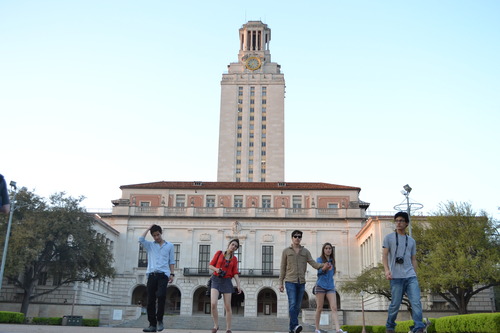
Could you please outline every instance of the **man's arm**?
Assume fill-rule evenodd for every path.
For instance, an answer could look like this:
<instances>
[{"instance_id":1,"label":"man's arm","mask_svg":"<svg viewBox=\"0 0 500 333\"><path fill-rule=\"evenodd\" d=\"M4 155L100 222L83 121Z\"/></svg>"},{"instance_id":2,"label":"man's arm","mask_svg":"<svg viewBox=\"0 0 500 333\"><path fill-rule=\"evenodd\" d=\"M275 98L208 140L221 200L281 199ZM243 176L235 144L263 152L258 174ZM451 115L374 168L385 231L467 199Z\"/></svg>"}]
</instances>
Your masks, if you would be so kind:
<instances>
[{"instance_id":1,"label":"man's arm","mask_svg":"<svg viewBox=\"0 0 500 333\"><path fill-rule=\"evenodd\" d=\"M417 260L416 261L416 257L417 256L413 255L411 257L412 264L415 271L416 272L418 267Z\"/></svg>"},{"instance_id":2,"label":"man's arm","mask_svg":"<svg viewBox=\"0 0 500 333\"><path fill-rule=\"evenodd\" d=\"M7 204L0 206L0 213L9 214L10 212L10 204Z\"/></svg>"},{"instance_id":3,"label":"man's arm","mask_svg":"<svg viewBox=\"0 0 500 333\"><path fill-rule=\"evenodd\" d=\"M392 279L392 275L389 266L388 259L389 249L387 248L383 248L383 255L382 260L384 267L385 275L386 279L390 280Z\"/></svg>"},{"instance_id":4,"label":"man's arm","mask_svg":"<svg viewBox=\"0 0 500 333\"><path fill-rule=\"evenodd\" d=\"M284 291L284 287L283 287L286 271L287 261L286 263L287 257L285 253L286 252L286 248L282 253L280 269L279 284L279 288L280 292L282 292Z\"/></svg>"},{"instance_id":5,"label":"man's arm","mask_svg":"<svg viewBox=\"0 0 500 333\"><path fill-rule=\"evenodd\" d=\"M147 234L150 230L152 226L152 225L147 229L145 230L141 237L145 238L147 235Z\"/></svg>"}]
</instances>

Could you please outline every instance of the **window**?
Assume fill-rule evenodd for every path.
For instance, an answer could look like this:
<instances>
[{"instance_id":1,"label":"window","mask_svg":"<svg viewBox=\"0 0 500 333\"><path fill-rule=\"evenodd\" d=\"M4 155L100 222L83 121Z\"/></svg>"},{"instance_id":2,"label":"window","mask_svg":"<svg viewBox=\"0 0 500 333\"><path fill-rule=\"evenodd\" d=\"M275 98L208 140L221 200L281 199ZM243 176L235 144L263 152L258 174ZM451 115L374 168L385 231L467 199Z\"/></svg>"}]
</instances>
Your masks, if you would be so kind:
<instances>
[{"instance_id":1,"label":"window","mask_svg":"<svg viewBox=\"0 0 500 333\"><path fill-rule=\"evenodd\" d=\"M248 171L249 174L253 174L253 170L251 167Z\"/></svg>"},{"instance_id":2,"label":"window","mask_svg":"<svg viewBox=\"0 0 500 333\"><path fill-rule=\"evenodd\" d=\"M266 129L266 124L262 124L262 129Z\"/></svg>"},{"instance_id":3,"label":"window","mask_svg":"<svg viewBox=\"0 0 500 333\"><path fill-rule=\"evenodd\" d=\"M266 116L262 116L262 121L266 121L267 119L267 117Z\"/></svg>"},{"instance_id":4,"label":"window","mask_svg":"<svg viewBox=\"0 0 500 333\"><path fill-rule=\"evenodd\" d=\"M183 194L180 194L176 195L176 207L185 207L185 195Z\"/></svg>"},{"instance_id":5,"label":"window","mask_svg":"<svg viewBox=\"0 0 500 333\"><path fill-rule=\"evenodd\" d=\"M265 99L264 100L263 98L262 103L264 106L267 102L267 100Z\"/></svg>"},{"instance_id":6,"label":"window","mask_svg":"<svg viewBox=\"0 0 500 333\"><path fill-rule=\"evenodd\" d=\"M54 286L58 286L62 284L62 273L58 273L60 274L54 275L52 277L52 285Z\"/></svg>"},{"instance_id":7,"label":"window","mask_svg":"<svg viewBox=\"0 0 500 333\"><path fill-rule=\"evenodd\" d=\"M266 107L262 107L262 113L266 113L267 109Z\"/></svg>"},{"instance_id":8,"label":"window","mask_svg":"<svg viewBox=\"0 0 500 333\"><path fill-rule=\"evenodd\" d=\"M250 105L255 104L255 100L254 99L250 99L250 104L252 104Z\"/></svg>"},{"instance_id":9,"label":"window","mask_svg":"<svg viewBox=\"0 0 500 333\"><path fill-rule=\"evenodd\" d=\"M266 173L266 169L264 168L262 168L261 171L262 174L265 174Z\"/></svg>"},{"instance_id":10,"label":"window","mask_svg":"<svg viewBox=\"0 0 500 333\"><path fill-rule=\"evenodd\" d=\"M254 142L252 141L250 142L249 143L249 147L254 147Z\"/></svg>"},{"instance_id":11,"label":"window","mask_svg":"<svg viewBox=\"0 0 500 333\"><path fill-rule=\"evenodd\" d=\"M215 195L207 195L206 200L206 206L209 207L215 207Z\"/></svg>"},{"instance_id":12,"label":"window","mask_svg":"<svg viewBox=\"0 0 500 333\"><path fill-rule=\"evenodd\" d=\"M255 96L255 87L250 87L250 96Z\"/></svg>"},{"instance_id":13,"label":"window","mask_svg":"<svg viewBox=\"0 0 500 333\"><path fill-rule=\"evenodd\" d=\"M240 97L238 100L238 104L242 104L243 102L243 101Z\"/></svg>"},{"instance_id":14,"label":"window","mask_svg":"<svg viewBox=\"0 0 500 333\"><path fill-rule=\"evenodd\" d=\"M243 257L242 252L242 246L240 243L240 245L236 251L235 251L234 255L237 257L238 261L238 269L241 269L241 261Z\"/></svg>"},{"instance_id":15,"label":"window","mask_svg":"<svg viewBox=\"0 0 500 333\"><path fill-rule=\"evenodd\" d=\"M252 107L250 109L250 113L254 113L255 109L256 108Z\"/></svg>"},{"instance_id":16,"label":"window","mask_svg":"<svg viewBox=\"0 0 500 333\"><path fill-rule=\"evenodd\" d=\"M249 127L250 130L253 130L254 128L254 124L251 124Z\"/></svg>"},{"instance_id":17,"label":"window","mask_svg":"<svg viewBox=\"0 0 500 333\"><path fill-rule=\"evenodd\" d=\"M40 272L39 276L38 283L39 286L43 286L47 284L47 272Z\"/></svg>"},{"instance_id":18,"label":"window","mask_svg":"<svg viewBox=\"0 0 500 333\"><path fill-rule=\"evenodd\" d=\"M238 112L242 112L242 107L238 107Z\"/></svg>"},{"instance_id":19,"label":"window","mask_svg":"<svg viewBox=\"0 0 500 333\"><path fill-rule=\"evenodd\" d=\"M250 121L254 121L254 116L250 116Z\"/></svg>"},{"instance_id":20,"label":"window","mask_svg":"<svg viewBox=\"0 0 500 333\"><path fill-rule=\"evenodd\" d=\"M249 151L249 156L253 156L254 155L254 151L252 150ZM253 143L252 141L252 145L253 147Z\"/></svg>"},{"instance_id":21,"label":"window","mask_svg":"<svg viewBox=\"0 0 500 333\"><path fill-rule=\"evenodd\" d=\"M261 156L266 156L266 151L264 150L261 151Z\"/></svg>"},{"instance_id":22,"label":"window","mask_svg":"<svg viewBox=\"0 0 500 333\"><path fill-rule=\"evenodd\" d=\"M180 244L174 244L175 263L175 268L179 268L180 254Z\"/></svg>"},{"instance_id":23,"label":"window","mask_svg":"<svg viewBox=\"0 0 500 333\"><path fill-rule=\"evenodd\" d=\"M199 273L209 273L208 265L209 265L211 259L210 256L210 245L200 245L199 250L199 256L198 269Z\"/></svg>"},{"instance_id":24,"label":"window","mask_svg":"<svg viewBox=\"0 0 500 333\"><path fill-rule=\"evenodd\" d=\"M241 164L241 160L239 159L237 159L236 162L237 165L240 165Z\"/></svg>"},{"instance_id":25,"label":"window","mask_svg":"<svg viewBox=\"0 0 500 333\"><path fill-rule=\"evenodd\" d=\"M262 87L262 96L267 96L267 87Z\"/></svg>"},{"instance_id":26,"label":"window","mask_svg":"<svg viewBox=\"0 0 500 333\"><path fill-rule=\"evenodd\" d=\"M294 195L292 198L292 202L293 208L301 208L302 198L303 197Z\"/></svg>"},{"instance_id":27,"label":"window","mask_svg":"<svg viewBox=\"0 0 500 333\"><path fill-rule=\"evenodd\" d=\"M147 252L144 248L142 244L139 243L139 252L138 267L147 267L147 262L148 264L147 257Z\"/></svg>"},{"instance_id":28,"label":"window","mask_svg":"<svg viewBox=\"0 0 500 333\"><path fill-rule=\"evenodd\" d=\"M237 120L238 118L238 121L242 121L242 117L239 113Z\"/></svg>"},{"instance_id":29,"label":"window","mask_svg":"<svg viewBox=\"0 0 500 333\"><path fill-rule=\"evenodd\" d=\"M249 137L252 138L254 138L254 132L250 132L252 133L249 133Z\"/></svg>"},{"instance_id":30,"label":"window","mask_svg":"<svg viewBox=\"0 0 500 333\"><path fill-rule=\"evenodd\" d=\"M337 203L328 203L328 208L331 209L337 209L339 208L339 204Z\"/></svg>"},{"instance_id":31,"label":"window","mask_svg":"<svg viewBox=\"0 0 500 333\"><path fill-rule=\"evenodd\" d=\"M237 142L237 147L241 147L242 145L242 143L241 142Z\"/></svg>"},{"instance_id":32,"label":"window","mask_svg":"<svg viewBox=\"0 0 500 333\"><path fill-rule=\"evenodd\" d=\"M262 207L265 208L271 208L271 196L269 195L263 195L262 198ZM265 170L264 168L263 170Z\"/></svg>"},{"instance_id":33,"label":"window","mask_svg":"<svg viewBox=\"0 0 500 333\"><path fill-rule=\"evenodd\" d=\"M241 173L241 169L240 168L236 168L236 173L239 174Z\"/></svg>"},{"instance_id":34,"label":"window","mask_svg":"<svg viewBox=\"0 0 500 333\"><path fill-rule=\"evenodd\" d=\"M235 195L234 198L234 207L240 208L243 207L243 196L241 195Z\"/></svg>"},{"instance_id":35,"label":"window","mask_svg":"<svg viewBox=\"0 0 500 333\"><path fill-rule=\"evenodd\" d=\"M273 273L273 246L263 246L262 249L262 271L263 275L267 274L269 275Z\"/></svg>"},{"instance_id":36,"label":"window","mask_svg":"<svg viewBox=\"0 0 500 333\"><path fill-rule=\"evenodd\" d=\"M266 146L266 142L265 141L261 143L261 146L264 147Z\"/></svg>"},{"instance_id":37,"label":"window","mask_svg":"<svg viewBox=\"0 0 500 333\"><path fill-rule=\"evenodd\" d=\"M238 124L237 127L238 130L241 130L242 129L242 125L240 124Z\"/></svg>"},{"instance_id":38,"label":"window","mask_svg":"<svg viewBox=\"0 0 500 333\"><path fill-rule=\"evenodd\" d=\"M150 206L150 202L140 201L140 206L143 207L148 207Z\"/></svg>"},{"instance_id":39,"label":"window","mask_svg":"<svg viewBox=\"0 0 500 333\"><path fill-rule=\"evenodd\" d=\"M241 152L239 149L237 152L237 156L241 156Z\"/></svg>"},{"instance_id":40,"label":"window","mask_svg":"<svg viewBox=\"0 0 500 333\"><path fill-rule=\"evenodd\" d=\"M265 177L262 177L261 180L261 182L265 182Z\"/></svg>"},{"instance_id":41,"label":"window","mask_svg":"<svg viewBox=\"0 0 500 333\"><path fill-rule=\"evenodd\" d=\"M235 181L238 182L242 181L241 180L240 176L239 178L238 176Z\"/></svg>"},{"instance_id":42,"label":"window","mask_svg":"<svg viewBox=\"0 0 500 333\"><path fill-rule=\"evenodd\" d=\"M249 159L249 164L250 166L253 165L253 159Z\"/></svg>"},{"instance_id":43,"label":"window","mask_svg":"<svg viewBox=\"0 0 500 333\"><path fill-rule=\"evenodd\" d=\"M242 138L242 133L237 133L237 138Z\"/></svg>"}]
</instances>

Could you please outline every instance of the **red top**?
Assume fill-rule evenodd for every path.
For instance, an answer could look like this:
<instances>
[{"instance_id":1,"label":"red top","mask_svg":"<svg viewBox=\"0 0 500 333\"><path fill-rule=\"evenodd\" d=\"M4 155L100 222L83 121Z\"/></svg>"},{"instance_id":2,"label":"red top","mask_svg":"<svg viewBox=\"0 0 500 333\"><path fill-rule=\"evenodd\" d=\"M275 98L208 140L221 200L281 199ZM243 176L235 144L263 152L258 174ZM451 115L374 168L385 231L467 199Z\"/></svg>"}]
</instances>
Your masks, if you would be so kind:
<instances>
[{"instance_id":1,"label":"red top","mask_svg":"<svg viewBox=\"0 0 500 333\"><path fill-rule=\"evenodd\" d=\"M238 269L238 262L237 257L233 255L231 259L230 260L226 260L223 252L221 251L217 251L209 264L217 268L221 268L222 270L226 271L226 276L225 274L224 278L232 278L234 275L239 274ZM217 271L213 274L218 277L218 275Z\"/></svg>"}]
</instances>

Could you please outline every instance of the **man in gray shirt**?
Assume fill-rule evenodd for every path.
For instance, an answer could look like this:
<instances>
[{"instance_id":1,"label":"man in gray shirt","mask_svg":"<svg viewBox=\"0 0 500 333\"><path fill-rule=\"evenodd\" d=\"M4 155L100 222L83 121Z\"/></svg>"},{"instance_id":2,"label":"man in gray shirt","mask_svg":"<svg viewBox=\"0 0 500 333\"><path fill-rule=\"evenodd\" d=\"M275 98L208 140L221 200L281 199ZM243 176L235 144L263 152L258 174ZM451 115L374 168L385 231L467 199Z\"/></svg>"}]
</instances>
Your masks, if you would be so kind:
<instances>
[{"instance_id":1,"label":"man in gray shirt","mask_svg":"<svg viewBox=\"0 0 500 333\"><path fill-rule=\"evenodd\" d=\"M412 318L414 322L411 332L418 333L423 333L426 326L423 322L422 315L422 307L420 299L420 289L416 274L417 263L416 258L416 242L412 237L406 234L406 229L409 224L409 217L407 213L403 212L398 212L394 217L396 231L385 236L383 243L383 263L386 277L390 282L392 299L388 311L388 318L386 324L386 333L394 333L396 324L395 321L402 302L403 296L406 293L410 302L412 310Z\"/></svg>"}]
</instances>

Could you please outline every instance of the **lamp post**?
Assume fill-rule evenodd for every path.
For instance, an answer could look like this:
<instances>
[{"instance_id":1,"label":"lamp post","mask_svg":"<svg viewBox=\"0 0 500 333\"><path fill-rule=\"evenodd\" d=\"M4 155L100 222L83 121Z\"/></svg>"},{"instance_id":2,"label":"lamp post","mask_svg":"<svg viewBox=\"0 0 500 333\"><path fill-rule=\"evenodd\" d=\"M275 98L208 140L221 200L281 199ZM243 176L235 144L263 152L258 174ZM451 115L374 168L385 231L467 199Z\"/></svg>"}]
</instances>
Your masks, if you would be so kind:
<instances>
[{"instance_id":1,"label":"lamp post","mask_svg":"<svg viewBox=\"0 0 500 333\"><path fill-rule=\"evenodd\" d=\"M2 287L5 265L6 259L11 228L13 215L15 208L15 199L18 192L17 191L16 181L11 181L10 184L9 184L14 192L13 198L12 198L7 228L2 259L0 270L0 291Z\"/></svg>"},{"instance_id":2,"label":"lamp post","mask_svg":"<svg viewBox=\"0 0 500 333\"><path fill-rule=\"evenodd\" d=\"M366 333L365 324L364 304L364 297L365 291L361 291L360 294L361 298L362 314L362 333Z\"/></svg>"},{"instance_id":3,"label":"lamp post","mask_svg":"<svg viewBox=\"0 0 500 333\"><path fill-rule=\"evenodd\" d=\"M406 198L407 207L407 211L409 222L408 220L409 224L408 226L409 228L409 235L412 236L412 227L410 221L411 212L409 198L409 193L411 192L412 188L407 184L403 186L404 191L402 191L403 194Z\"/></svg>"}]
</instances>

